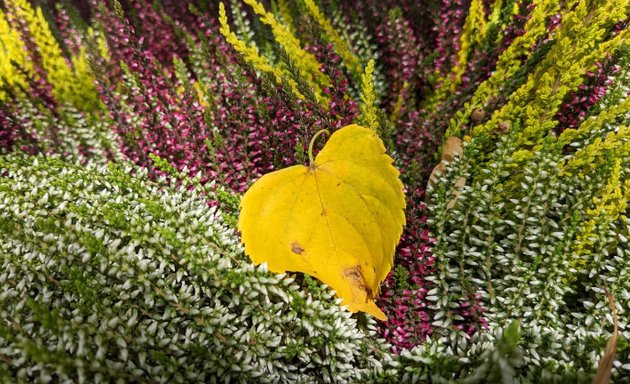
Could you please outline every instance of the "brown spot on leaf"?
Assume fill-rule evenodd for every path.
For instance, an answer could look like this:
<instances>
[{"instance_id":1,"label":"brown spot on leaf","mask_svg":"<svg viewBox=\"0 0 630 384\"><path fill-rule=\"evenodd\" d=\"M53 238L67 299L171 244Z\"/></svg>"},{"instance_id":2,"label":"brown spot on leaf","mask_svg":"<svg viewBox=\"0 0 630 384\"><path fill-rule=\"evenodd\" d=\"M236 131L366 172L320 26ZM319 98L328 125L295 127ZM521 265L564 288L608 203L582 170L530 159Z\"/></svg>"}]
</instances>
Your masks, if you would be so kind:
<instances>
[{"instance_id":1,"label":"brown spot on leaf","mask_svg":"<svg viewBox=\"0 0 630 384\"><path fill-rule=\"evenodd\" d=\"M356 266L348 267L344 268L343 272L345 277L348 278L355 280L362 280L363 276L362 275L361 270L359 265L354 265Z\"/></svg>"},{"instance_id":2,"label":"brown spot on leaf","mask_svg":"<svg viewBox=\"0 0 630 384\"><path fill-rule=\"evenodd\" d=\"M364 291L366 295L366 304L368 299L373 299L374 295L371 288L365 284L365 281L359 264L351 267L345 267L343 270L343 274L347 279L351 279L353 285L360 289Z\"/></svg>"},{"instance_id":3,"label":"brown spot on leaf","mask_svg":"<svg viewBox=\"0 0 630 384\"><path fill-rule=\"evenodd\" d=\"M296 254L300 255L305 251L296 240L291 245L291 251Z\"/></svg>"},{"instance_id":4,"label":"brown spot on leaf","mask_svg":"<svg viewBox=\"0 0 630 384\"><path fill-rule=\"evenodd\" d=\"M369 287L364 285L363 287L366 293L366 303L368 302L367 298L371 299L374 299L374 295L372 289Z\"/></svg>"}]
</instances>

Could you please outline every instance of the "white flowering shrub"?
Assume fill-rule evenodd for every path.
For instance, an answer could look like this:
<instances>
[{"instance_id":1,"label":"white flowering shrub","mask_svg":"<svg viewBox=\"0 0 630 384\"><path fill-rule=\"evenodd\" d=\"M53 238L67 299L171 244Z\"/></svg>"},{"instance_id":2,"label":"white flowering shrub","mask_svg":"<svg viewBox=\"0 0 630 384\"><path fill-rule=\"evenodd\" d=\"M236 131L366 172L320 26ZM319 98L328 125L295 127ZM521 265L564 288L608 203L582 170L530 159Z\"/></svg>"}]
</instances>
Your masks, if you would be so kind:
<instances>
[{"instance_id":1,"label":"white flowering shrub","mask_svg":"<svg viewBox=\"0 0 630 384\"><path fill-rule=\"evenodd\" d=\"M226 226L217 208L209 206L197 192L148 181L142 172L119 166L71 166L58 158L28 157L0 157L0 376L8 381L103 382L305 382L356 381L388 362L387 349L367 334L371 321L361 327L348 311L338 306L331 292L313 284L310 291L299 286L291 276L271 274L263 266L256 268L245 258L234 232Z\"/></svg>"}]
</instances>

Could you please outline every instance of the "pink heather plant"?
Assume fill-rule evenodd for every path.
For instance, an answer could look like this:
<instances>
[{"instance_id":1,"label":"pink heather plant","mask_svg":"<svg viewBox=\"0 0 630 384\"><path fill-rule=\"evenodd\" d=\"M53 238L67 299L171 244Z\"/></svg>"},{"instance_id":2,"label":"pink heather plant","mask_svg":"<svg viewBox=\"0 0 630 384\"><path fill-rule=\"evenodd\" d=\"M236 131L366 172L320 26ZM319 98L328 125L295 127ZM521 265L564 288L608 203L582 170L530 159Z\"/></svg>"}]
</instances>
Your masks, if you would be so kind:
<instances>
[{"instance_id":1,"label":"pink heather plant","mask_svg":"<svg viewBox=\"0 0 630 384\"><path fill-rule=\"evenodd\" d=\"M394 265L396 266L388 276L382 286L382 292L377 303L384 311L388 317L387 322L379 324L379 333L392 344L394 353L398 353L403 350L410 349L421 343L432 334L432 312L428 307L425 297L433 285L424 278L433 272L433 259L430 251L432 240L429 236L429 232L424 213L425 208L423 200L424 196L422 189L406 190L407 196L407 223L404 229L403 235L397 249Z\"/></svg>"},{"instance_id":2,"label":"pink heather plant","mask_svg":"<svg viewBox=\"0 0 630 384\"><path fill-rule=\"evenodd\" d=\"M55 17L56 25L60 35L63 46L74 54L78 54L85 43L82 38L82 34L77 29L70 17L66 8L60 6L56 8Z\"/></svg>"},{"instance_id":3,"label":"pink heather plant","mask_svg":"<svg viewBox=\"0 0 630 384\"><path fill-rule=\"evenodd\" d=\"M186 44L182 44L175 34L173 27L149 0L138 0L130 2L130 6L133 7L135 17L137 18L137 22L136 26L142 39L139 43L143 50L149 53L165 66L170 66L174 57L178 57L182 58L186 56ZM182 1L177 8L187 9L188 1Z\"/></svg>"},{"instance_id":4,"label":"pink heather plant","mask_svg":"<svg viewBox=\"0 0 630 384\"><path fill-rule=\"evenodd\" d=\"M348 81L338 68L340 61L329 45L326 49L310 48L322 64L322 70L334 81L326 92L330 98L328 110L307 101L295 100L283 89L255 76L242 62L239 55L221 38L215 20L197 19L197 26L185 26L192 31L199 29L204 31L205 41L196 42L205 51L204 62L195 64L212 73L211 77L200 80L213 103L204 108L189 92L179 93L178 88L187 88L186 84L176 83L171 66L161 66L161 60L150 51L143 50L130 23L102 6L97 19L109 28L107 35L111 45L118 54L112 54L113 59L120 58L129 69L124 82L125 99L105 81L99 87L114 121L118 122L116 129L122 140L122 151L137 164L151 168L150 153L165 159L179 170L187 169L191 175L202 172L202 180L216 180L238 192L243 192L256 178L276 168L291 165L305 159L296 159L295 154L304 152L310 136L319 129L341 127L351 122L359 109L354 101L346 97Z\"/></svg>"},{"instance_id":5,"label":"pink heather plant","mask_svg":"<svg viewBox=\"0 0 630 384\"><path fill-rule=\"evenodd\" d=\"M395 112L401 117L409 107L413 108L411 99L415 97L415 91L420 84L416 84L418 77L419 64L422 58L421 48L409 22L400 16L392 15L384 23L376 28L376 40L383 51L383 64L387 69L385 77L388 88L386 96L382 102L388 112L393 113L397 105L402 110Z\"/></svg>"},{"instance_id":6,"label":"pink heather plant","mask_svg":"<svg viewBox=\"0 0 630 384\"><path fill-rule=\"evenodd\" d=\"M465 18L470 2L469 0L443 0L439 15L439 22L433 29L437 31L436 50L438 57L434 64L434 70L439 73L445 74L457 61L457 53L459 49L459 37L461 33Z\"/></svg>"},{"instance_id":7,"label":"pink heather plant","mask_svg":"<svg viewBox=\"0 0 630 384\"><path fill-rule=\"evenodd\" d=\"M124 78L122 90L125 96L114 90L105 77L100 77L101 82L99 87L103 100L110 112L110 118L117 123L115 129L121 139L122 151L133 161L152 170L152 161L148 154L153 154L165 159L179 170L187 169L192 176L202 172L202 180L206 180L211 176L207 156L206 141L209 137L209 132L204 119L204 110L190 91L178 92L178 87L185 87L177 82L171 69L164 67L150 51L142 51L133 28L125 19L121 19L103 7L99 15L100 22L109 25L111 29L108 35L112 45L126 54L119 56L128 69L126 74L119 74Z\"/></svg>"},{"instance_id":8,"label":"pink heather plant","mask_svg":"<svg viewBox=\"0 0 630 384\"><path fill-rule=\"evenodd\" d=\"M31 155L37 154L40 150L36 139L24 129L20 122L7 107L6 105L0 105L0 154L6 154L16 150L22 151Z\"/></svg>"}]
</instances>

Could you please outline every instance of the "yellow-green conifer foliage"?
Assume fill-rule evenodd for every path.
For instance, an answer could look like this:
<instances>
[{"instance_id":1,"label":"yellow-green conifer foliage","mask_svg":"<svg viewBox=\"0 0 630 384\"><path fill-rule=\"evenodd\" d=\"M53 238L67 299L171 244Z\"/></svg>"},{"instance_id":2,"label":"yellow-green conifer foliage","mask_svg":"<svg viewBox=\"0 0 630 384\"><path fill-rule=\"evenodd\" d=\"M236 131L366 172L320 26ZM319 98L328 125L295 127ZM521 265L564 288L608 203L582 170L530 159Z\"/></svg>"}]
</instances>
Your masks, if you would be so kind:
<instances>
[{"instance_id":1,"label":"yellow-green conifer foliage","mask_svg":"<svg viewBox=\"0 0 630 384\"><path fill-rule=\"evenodd\" d=\"M431 108L445 99L447 95L453 92L461 82L462 75L465 73L468 60L474 46L481 44L485 39L488 28L487 20L482 0L472 0L469 10L468 16L466 18L460 38L460 47L458 53L458 61L448 74L437 83L441 83L439 89L429 98L425 104L427 108Z\"/></svg>"},{"instance_id":2,"label":"yellow-green conifer foliage","mask_svg":"<svg viewBox=\"0 0 630 384\"><path fill-rule=\"evenodd\" d=\"M277 4L279 16L282 20L284 24L289 30L293 34L295 33L294 26L294 19L290 9L289 5L286 0L277 0Z\"/></svg>"},{"instance_id":3,"label":"yellow-green conifer foliage","mask_svg":"<svg viewBox=\"0 0 630 384\"><path fill-rule=\"evenodd\" d=\"M316 97L326 105L324 93L322 89L330 84L330 80L320 69L321 65L316 59L314 55L304 50L301 46L301 42L291 31L288 27L279 22L271 12L266 11L262 4L255 0L244 0L260 18L259 20L270 27L276 41L284 50L290 59L299 70L301 75L313 90Z\"/></svg>"},{"instance_id":4,"label":"yellow-green conifer foliage","mask_svg":"<svg viewBox=\"0 0 630 384\"><path fill-rule=\"evenodd\" d=\"M221 34L226 38L226 41L232 45L236 51L243 55L244 59L251 64L259 71L268 73L274 75L279 82L286 74L284 71L278 68L274 68L271 64L265 57L260 55L255 47L247 46L245 42L239 40L235 33L231 31L228 21L227 15L224 3L222 1L219 5L219 19L221 27L220 30Z\"/></svg>"},{"instance_id":5,"label":"yellow-green conifer foliage","mask_svg":"<svg viewBox=\"0 0 630 384\"><path fill-rule=\"evenodd\" d=\"M580 228L581 232L578 236L573 250L574 254L571 266L576 269L580 269L589 268L592 257L602 257L594 253L600 253L593 249L596 245L605 243L599 236L606 236L606 231L612 223L620 219L624 222L628 219L624 215L630 199L630 179L623 180L621 174L621 168L622 160L617 158L611 172L609 181L602 190L599 197L593 197L594 208L586 210L588 217L582 224Z\"/></svg>"},{"instance_id":6,"label":"yellow-green conifer foliage","mask_svg":"<svg viewBox=\"0 0 630 384\"><path fill-rule=\"evenodd\" d=\"M618 104L603 110L600 114L593 118L585 120L578 128L571 128L567 129L560 134L558 141L564 145L568 145L579 140L584 138L588 135L599 130L603 126L614 122L617 117L630 112L630 97L627 97Z\"/></svg>"},{"instance_id":7,"label":"yellow-green conifer foliage","mask_svg":"<svg viewBox=\"0 0 630 384\"><path fill-rule=\"evenodd\" d=\"M630 127L626 126L620 126L617 131L608 133L604 139L600 138L596 138L594 142L581 149L571 158L567 162L563 167L562 171L567 174L582 176L597 171L599 166L606 161L608 156L620 158L628 158L630 155Z\"/></svg>"},{"instance_id":8,"label":"yellow-green conifer foliage","mask_svg":"<svg viewBox=\"0 0 630 384\"><path fill-rule=\"evenodd\" d=\"M276 64L260 53L254 45L249 45L230 30L224 3L219 3L219 11L220 31L228 43L232 45L255 70L272 75L278 84L287 83L294 94L301 99L305 99L298 87L298 80L306 83L321 106L328 109L328 98L323 91L330 83L329 77L320 71L321 65L312 54L302 49L300 41L292 32L292 28L278 21L272 13L266 11L262 5L254 0L248 0L244 2L251 6L254 11L260 18L261 22L271 27L276 43L280 45L298 71L300 79L295 79L287 69L280 64ZM284 6L284 11L288 15L282 16L282 20L291 20L289 10Z\"/></svg>"},{"instance_id":9,"label":"yellow-green conifer foliage","mask_svg":"<svg viewBox=\"0 0 630 384\"><path fill-rule=\"evenodd\" d=\"M468 15L465 21L462 34L460 38L460 49L458 55L458 61L456 65L452 70L452 80L449 85L449 90L454 91L457 85L461 82L461 78L465 71L469 56L473 45L482 43L485 38L487 30L487 22L482 0L472 0Z\"/></svg>"}]
</instances>

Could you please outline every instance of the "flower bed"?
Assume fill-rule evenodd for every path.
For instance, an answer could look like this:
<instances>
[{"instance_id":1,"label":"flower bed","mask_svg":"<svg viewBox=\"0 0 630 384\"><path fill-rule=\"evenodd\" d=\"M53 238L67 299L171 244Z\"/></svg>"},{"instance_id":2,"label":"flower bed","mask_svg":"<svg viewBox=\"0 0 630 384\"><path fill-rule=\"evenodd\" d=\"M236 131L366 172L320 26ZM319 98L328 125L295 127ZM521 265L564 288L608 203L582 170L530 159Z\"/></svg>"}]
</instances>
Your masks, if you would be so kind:
<instances>
[{"instance_id":1,"label":"flower bed","mask_svg":"<svg viewBox=\"0 0 630 384\"><path fill-rule=\"evenodd\" d=\"M630 381L630 220L630 88L629 1L395 1L237 1L65 1L36 6L25 0L5 0L0 7L0 375L1 381L292 382L588 382L609 372L616 383ZM406 225L376 303L389 319L381 322L364 313L349 313L331 289L303 273L274 274L245 256L237 229L240 196L263 174L309 161L309 141L321 128L334 132L352 122L374 129L399 170L406 197ZM460 138L461 150L450 153L445 144L449 138ZM603 353L612 338L615 356Z\"/></svg>"}]
</instances>

